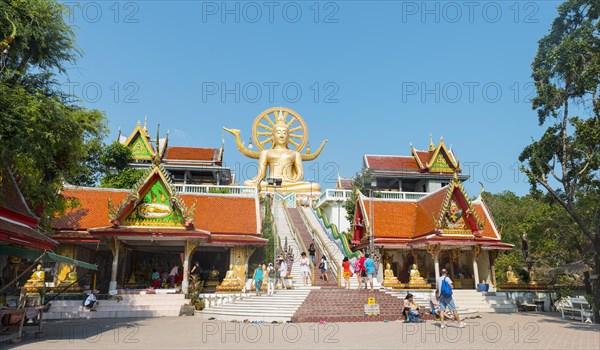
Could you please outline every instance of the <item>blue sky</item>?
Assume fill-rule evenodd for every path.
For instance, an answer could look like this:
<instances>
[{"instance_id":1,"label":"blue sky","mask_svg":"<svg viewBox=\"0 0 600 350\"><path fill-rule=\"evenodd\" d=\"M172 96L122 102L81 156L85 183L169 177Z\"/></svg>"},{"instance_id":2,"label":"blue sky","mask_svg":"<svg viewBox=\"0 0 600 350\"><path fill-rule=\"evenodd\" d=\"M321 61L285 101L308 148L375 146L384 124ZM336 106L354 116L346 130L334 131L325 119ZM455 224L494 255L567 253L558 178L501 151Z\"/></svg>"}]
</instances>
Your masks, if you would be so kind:
<instances>
[{"instance_id":1,"label":"blue sky","mask_svg":"<svg viewBox=\"0 0 600 350\"><path fill-rule=\"evenodd\" d=\"M431 132L436 142L442 135L447 145L451 145L471 178L466 184L470 194L477 194L482 181L489 192L511 190L524 195L529 189L523 174L518 174L518 156L523 147L542 133L529 100L533 93L530 65L537 49L537 40L547 33L560 1L505 1L476 2L414 1L297 1L293 2L179 1L97 1L93 2L65 2L75 10L67 21L76 27L78 43L86 54L63 78L65 91L71 91L81 98L85 106L106 111L113 140L120 126L127 135L146 114L149 128L153 135L159 122L163 133L170 129L170 145L220 147L223 126L241 129L244 141L250 139L252 122L261 111L274 106L285 106L296 110L308 124L311 148L316 149L324 138L330 141L317 161L305 164L305 179L320 181L324 187L333 187L336 176L350 177L361 168L363 154L410 155L410 142L418 149L427 149ZM241 178L254 176L254 162L243 157L235 147L233 136L225 134L225 161Z\"/></svg>"}]
</instances>

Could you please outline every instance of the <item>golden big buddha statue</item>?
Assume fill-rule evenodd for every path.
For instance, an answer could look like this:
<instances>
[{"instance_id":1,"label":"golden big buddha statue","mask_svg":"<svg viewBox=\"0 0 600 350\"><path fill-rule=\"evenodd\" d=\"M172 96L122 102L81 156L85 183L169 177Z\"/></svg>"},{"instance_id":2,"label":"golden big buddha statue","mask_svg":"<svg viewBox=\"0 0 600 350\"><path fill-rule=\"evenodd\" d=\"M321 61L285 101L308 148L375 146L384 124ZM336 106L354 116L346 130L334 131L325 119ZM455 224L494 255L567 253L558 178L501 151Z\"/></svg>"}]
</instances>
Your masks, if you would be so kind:
<instances>
[{"instance_id":1,"label":"golden big buddha statue","mask_svg":"<svg viewBox=\"0 0 600 350\"><path fill-rule=\"evenodd\" d=\"M253 140L260 152L255 152L247 149L242 142L239 130L223 128L235 136L238 149L244 155L251 158L258 159L258 171L257 176L243 183L247 186L260 186L260 191L273 191L272 186L263 180L267 177L281 181L281 185L276 187L279 192L293 192L297 193L320 192L320 184L304 181L303 161L315 160L321 152L327 140L323 142L315 154L310 154L310 147L307 147L305 155L301 153L308 141L308 131L304 120L293 110L281 107L275 107L262 112L255 120L253 124ZM270 149L265 149L265 145L271 144ZM296 150L290 149L290 144L295 146Z\"/></svg>"}]
</instances>

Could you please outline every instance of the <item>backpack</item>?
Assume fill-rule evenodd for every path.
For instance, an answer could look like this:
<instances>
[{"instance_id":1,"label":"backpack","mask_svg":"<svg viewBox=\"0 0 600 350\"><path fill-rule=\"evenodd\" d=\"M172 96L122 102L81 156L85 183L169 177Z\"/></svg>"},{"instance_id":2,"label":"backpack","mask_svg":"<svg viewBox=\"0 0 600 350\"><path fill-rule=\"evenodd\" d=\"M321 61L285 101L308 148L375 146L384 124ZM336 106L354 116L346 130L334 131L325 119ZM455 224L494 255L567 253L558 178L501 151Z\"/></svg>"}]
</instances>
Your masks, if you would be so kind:
<instances>
[{"instance_id":1,"label":"backpack","mask_svg":"<svg viewBox=\"0 0 600 350\"><path fill-rule=\"evenodd\" d=\"M440 296L446 298L448 298L452 296L452 289L449 283L446 281L447 277L443 277L445 278L442 281L440 291Z\"/></svg>"}]
</instances>

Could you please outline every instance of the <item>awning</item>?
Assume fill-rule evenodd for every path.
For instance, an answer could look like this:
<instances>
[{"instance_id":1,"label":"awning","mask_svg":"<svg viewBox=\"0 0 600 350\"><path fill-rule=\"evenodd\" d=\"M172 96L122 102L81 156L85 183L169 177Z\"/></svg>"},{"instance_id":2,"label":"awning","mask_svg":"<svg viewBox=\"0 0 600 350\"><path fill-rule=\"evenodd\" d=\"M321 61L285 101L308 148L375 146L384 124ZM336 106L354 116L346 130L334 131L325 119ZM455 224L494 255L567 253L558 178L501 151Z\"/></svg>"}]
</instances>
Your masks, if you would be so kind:
<instances>
[{"instance_id":1,"label":"awning","mask_svg":"<svg viewBox=\"0 0 600 350\"><path fill-rule=\"evenodd\" d=\"M98 270L97 265L77 260L73 259L63 256L50 252L46 252L46 257L54 261L68 264L72 264L80 267L96 271Z\"/></svg>"},{"instance_id":2,"label":"awning","mask_svg":"<svg viewBox=\"0 0 600 350\"><path fill-rule=\"evenodd\" d=\"M34 250L26 249L12 246L4 245L0 245L0 254L4 255L13 256L35 260L45 253L43 260L46 261L51 261L60 262L68 264L72 264L80 267L92 270L98 270L97 265L73 259L53 253L48 251Z\"/></svg>"}]
</instances>

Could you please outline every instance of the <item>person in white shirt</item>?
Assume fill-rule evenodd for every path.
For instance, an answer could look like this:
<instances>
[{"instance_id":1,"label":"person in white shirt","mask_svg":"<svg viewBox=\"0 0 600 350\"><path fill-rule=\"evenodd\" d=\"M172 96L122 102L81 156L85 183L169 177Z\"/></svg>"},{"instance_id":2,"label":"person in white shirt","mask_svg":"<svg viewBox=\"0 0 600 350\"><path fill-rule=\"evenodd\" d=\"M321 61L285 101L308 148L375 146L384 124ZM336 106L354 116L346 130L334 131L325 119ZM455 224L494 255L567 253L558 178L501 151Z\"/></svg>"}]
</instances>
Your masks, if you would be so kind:
<instances>
[{"instance_id":1,"label":"person in white shirt","mask_svg":"<svg viewBox=\"0 0 600 350\"><path fill-rule=\"evenodd\" d=\"M174 288L175 284L175 279L178 274L178 266L174 266L171 271L169 275L169 284L170 288Z\"/></svg>"},{"instance_id":2,"label":"person in white shirt","mask_svg":"<svg viewBox=\"0 0 600 350\"><path fill-rule=\"evenodd\" d=\"M310 265L309 260L307 257L305 252L302 252L301 255L301 264L300 262L301 267L301 271L303 279L304 286L307 286L310 282Z\"/></svg>"},{"instance_id":3,"label":"person in white shirt","mask_svg":"<svg viewBox=\"0 0 600 350\"><path fill-rule=\"evenodd\" d=\"M94 293L97 292L95 293L99 292L96 290L92 290L84 302L84 306L91 311L96 311L96 309L99 305L99 303Z\"/></svg>"},{"instance_id":4,"label":"person in white shirt","mask_svg":"<svg viewBox=\"0 0 600 350\"><path fill-rule=\"evenodd\" d=\"M279 264L279 269L281 288L284 289L285 289L285 281L284 279L287 275L287 263L282 258L280 265Z\"/></svg>"},{"instance_id":5,"label":"person in white shirt","mask_svg":"<svg viewBox=\"0 0 600 350\"><path fill-rule=\"evenodd\" d=\"M464 328L465 326L464 322L461 321L455 305L451 294L450 295L444 295L442 286L444 282L449 284L450 290L450 294L453 289L452 280L447 276L448 272L445 268L441 270L442 276L436 279L436 289L439 293L440 297L438 298L440 309L440 318L441 328L446 328L444 321L445 312L447 308L454 314L454 318L459 328Z\"/></svg>"}]
</instances>

